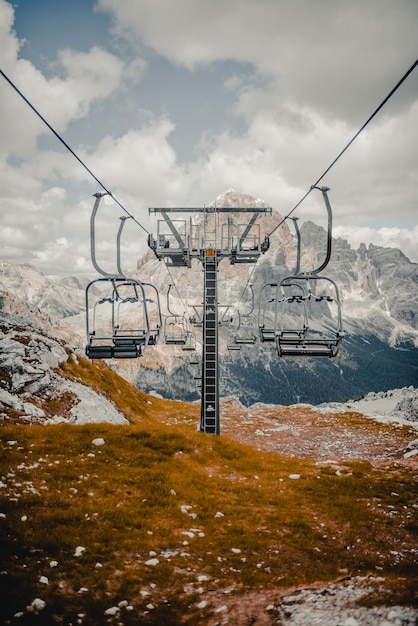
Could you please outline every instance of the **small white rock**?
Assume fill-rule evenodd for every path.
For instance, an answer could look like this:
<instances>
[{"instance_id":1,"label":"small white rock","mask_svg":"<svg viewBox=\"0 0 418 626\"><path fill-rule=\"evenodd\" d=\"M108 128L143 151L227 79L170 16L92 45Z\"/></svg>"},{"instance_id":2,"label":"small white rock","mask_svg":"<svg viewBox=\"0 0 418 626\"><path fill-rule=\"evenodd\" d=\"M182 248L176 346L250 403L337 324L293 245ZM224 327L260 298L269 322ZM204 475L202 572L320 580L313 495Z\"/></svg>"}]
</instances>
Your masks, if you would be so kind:
<instances>
[{"instance_id":1,"label":"small white rock","mask_svg":"<svg viewBox=\"0 0 418 626\"><path fill-rule=\"evenodd\" d=\"M223 513L218 511L217 513L216 511L215 518L219 518L224 517L224 514Z\"/></svg>"},{"instance_id":2,"label":"small white rock","mask_svg":"<svg viewBox=\"0 0 418 626\"><path fill-rule=\"evenodd\" d=\"M293 480L297 480L301 478L301 476L302 475L294 473L296 474L291 474L289 475L289 479Z\"/></svg>"},{"instance_id":3,"label":"small white rock","mask_svg":"<svg viewBox=\"0 0 418 626\"><path fill-rule=\"evenodd\" d=\"M116 605L105 610L104 613L106 615L115 616L121 610Z\"/></svg>"},{"instance_id":4,"label":"small white rock","mask_svg":"<svg viewBox=\"0 0 418 626\"><path fill-rule=\"evenodd\" d=\"M49 584L49 580L48 577L44 576L40 576L39 581L39 583L48 585Z\"/></svg>"},{"instance_id":5,"label":"small white rock","mask_svg":"<svg viewBox=\"0 0 418 626\"><path fill-rule=\"evenodd\" d=\"M145 565L150 566L155 566L159 564L159 560L156 558L152 558L145 562Z\"/></svg>"},{"instance_id":6,"label":"small white rock","mask_svg":"<svg viewBox=\"0 0 418 626\"><path fill-rule=\"evenodd\" d=\"M37 613L38 612L42 611L45 607L46 606L46 602L43 600L39 598L35 598L32 602L30 606L32 611Z\"/></svg>"},{"instance_id":7,"label":"small white rock","mask_svg":"<svg viewBox=\"0 0 418 626\"><path fill-rule=\"evenodd\" d=\"M231 551L232 552L235 554L240 554L241 552L241 550L237 548L232 548Z\"/></svg>"},{"instance_id":8,"label":"small white rock","mask_svg":"<svg viewBox=\"0 0 418 626\"><path fill-rule=\"evenodd\" d=\"M49 564L50 568L54 568L58 566L58 561L54 560L51 560Z\"/></svg>"},{"instance_id":9,"label":"small white rock","mask_svg":"<svg viewBox=\"0 0 418 626\"><path fill-rule=\"evenodd\" d=\"M86 548L81 546L77 546L74 553L74 556L77 557L81 556L86 549Z\"/></svg>"},{"instance_id":10,"label":"small white rock","mask_svg":"<svg viewBox=\"0 0 418 626\"><path fill-rule=\"evenodd\" d=\"M91 443L96 446L101 446L105 444L105 440L102 438L94 438Z\"/></svg>"},{"instance_id":11,"label":"small white rock","mask_svg":"<svg viewBox=\"0 0 418 626\"><path fill-rule=\"evenodd\" d=\"M203 600L196 605L198 609L203 609L207 606L208 602L204 600Z\"/></svg>"}]
</instances>

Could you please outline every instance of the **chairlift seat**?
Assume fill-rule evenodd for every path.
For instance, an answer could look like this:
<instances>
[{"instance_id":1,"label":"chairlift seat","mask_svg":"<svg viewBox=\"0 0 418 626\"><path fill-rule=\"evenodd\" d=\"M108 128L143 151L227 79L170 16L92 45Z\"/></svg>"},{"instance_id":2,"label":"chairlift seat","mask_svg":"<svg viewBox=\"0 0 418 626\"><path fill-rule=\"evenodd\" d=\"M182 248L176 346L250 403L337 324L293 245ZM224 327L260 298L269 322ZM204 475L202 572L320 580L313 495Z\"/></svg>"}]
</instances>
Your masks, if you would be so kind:
<instances>
[{"instance_id":1,"label":"chairlift seat","mask_svg":"<svg viewBox=\"0 0 418 626\"><path fill-rule=\"evenodd\" d=\"M236 336L235 339L235 343L239 345L253 345L255 344L257 340L257 336L255 335L254 335L246 337L242 336Z\"/></svg>"},{"instance_id":2,"label":"chairlift seat","mask_svg":"<svg viewBox=\"0 0 418 626\"><path fill-rule=\"evenodd\" d=\"M276 337L275 329L273 328L266 328L262 326L259 328L260 334L260 338L261 342L271 342L275 341L275 335Z\"/></svg>"},{"instance_id":3,"label":"chairlift seat","mask_svg":"<svg viewBox=\"0 0 418 626\"><path fill-rule=\"evenodd\" d=\"M85 350L87 358L94 359L106 359L113 358L113 346L104 346L100 345L96 346L92 345L87 345Z\"/></svg>"},{"instance_id":4,"label":"chairlift seat","mask_svg":"<svg viewBox=\"0 0 418 626\"><path fill-rule=\"evenodd\" d=\"M122 345L124 346L115 345L113 349L113 354L114 358L124 359L125 358L139 358L142 354L142 350L141 345L134 344L132 345Z\"/></svg>"},{"instance_id":5,"label":"chairlift seat","mask_svg":"<svg viewBox=\"0 0 418 626\"><path fill-rule=\"evenodd\" d=\"M305 338L306 334L309 329L305 325L301 328L295 329L282 329L276 333L283 340L288 340L292 341Z\"/></svg>"},{"instance_id":6,"label":"chairlift seat","mask_svg":"<svg viewBox=\"0 0 418 626\"><path fill-rule=\"evenodd\" d=\"M129 345L104 345L106 346L100 345L96 346L92 345L86 345L86 354L88 358L92 359L133 358L139 358L142 354L141 346L134 344Z\"/></svg>"},{"instance_id":7,"label":"chairlift seat","mask_svg":"<svg viewBox=\"0 0 418 626\"><path fill-rule=\"evenodd\" d=\"M146 334L142 336L114 336L113 339L114 346L120 347L135 346L141 346L147 344L147 339Z\"/></svg>"},{"instance_id":8,"label":"chairlift seat","mask_svg":"<svg viewBox=\"0 0 418 626\"><path fill-rule=\"evenodd\" d=\"M301 356L310 357L315 357L332 358L337 355L341 336L335 336L335 338L320 338L310 339L305 337L295 338L285 334L276 336L276 342L277 352L279 357L297 357Z\"/></svg>"},{"instance_id":9,"label":"chairlift seat","mask_svg":"<svg viewBox=\"0 0 418 626\"><path fill-rule=\"evenodd\" d=\"M186 343L187 335L180 333L181 334L176 333L178 334L166 334L165 337L165 344L170 345L180 345L184 346Z\"/></svg>"}]
</instances>

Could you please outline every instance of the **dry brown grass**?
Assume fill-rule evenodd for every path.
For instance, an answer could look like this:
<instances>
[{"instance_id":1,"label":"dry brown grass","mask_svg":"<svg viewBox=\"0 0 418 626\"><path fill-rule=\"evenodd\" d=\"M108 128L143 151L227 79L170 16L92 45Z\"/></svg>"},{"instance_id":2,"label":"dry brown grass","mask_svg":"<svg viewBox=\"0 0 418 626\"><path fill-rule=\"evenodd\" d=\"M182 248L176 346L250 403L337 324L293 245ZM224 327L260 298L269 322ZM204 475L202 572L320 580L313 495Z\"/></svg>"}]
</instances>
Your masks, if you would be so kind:
<instances>
[{"instance_id":1,"label":"dry brown grass","mask_svg":"<svg viewBox=\"0 0 418 626\"><path fill-rule=\"evenodd\" d=\"M0 526L2 534L1 575L3 622L22 611L17 623L64 624L212 624L222 597L237 603L248 594L273 598L279 589L371 573L385 579L390 590L397 590L397 601L415 603L416 575L416 469L412 463L401 463L393 458L377 465L367 460L346 460L337 464L257 450L225 436L215 437L195 432L199 406L159 400L136 390L101 363L91 363L82 359L61 366L60 373L90 385L111 399L132 423L124 427L104 424L31 426L4 421L0 426L1 476ZM47 603L39 617L27 611L26 607L38 596ZM122 602L114 617L104 613ZM92 445L93 438L103 437L104 446ZM233 422L232 412L225 422L225 432ZM86 548L79 557L74 556L77 545ZM48 584L40 582L40 576L48 577ZM355 416L359 429L364 422ZM384 601L382 594L372 601Z\"/></svg>"}]
</instances>

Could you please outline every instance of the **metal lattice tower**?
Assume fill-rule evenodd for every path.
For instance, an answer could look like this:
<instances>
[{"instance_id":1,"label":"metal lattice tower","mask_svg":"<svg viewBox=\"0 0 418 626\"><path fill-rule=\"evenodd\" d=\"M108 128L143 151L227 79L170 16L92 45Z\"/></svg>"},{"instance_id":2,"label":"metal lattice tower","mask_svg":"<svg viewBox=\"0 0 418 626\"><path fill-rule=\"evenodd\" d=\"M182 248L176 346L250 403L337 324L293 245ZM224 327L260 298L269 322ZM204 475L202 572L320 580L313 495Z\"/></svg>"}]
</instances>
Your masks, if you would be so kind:
<instances>
[{"instance_id":1,"label":"metal lattice tower","mask_svg":"<svg viewBox=\"0 0 418 626\"><path fill-rule=\"evenodd\" d=\"M219 358L219 336L217 281L217 271L219 263L224 259L229 259L231 264L242 263L256 263L261 254L265 253L270 246L267 236L261 241L259 225L256 221L260 214L271 214L272 208L210 207L202 208L149 208L150 214L159 214L164 218L158 221L157 237L149 236L148 244L158 258L164 260L169 267L191 267L192 259L197 259L202 263L204 276L203 285L202 375L200 432L220 435ZM189 223L185 218L184 214L203 214L205 219L203 233L190 217ZM222 224L219 232L216 226L216 214L228 214L226 223ZM214 218L214 229L209 232L206 227L206 219L211 213ZM244 223L234 224L233 215L244 215L248 220ZM171 219L169 213L178 215L179 219Z\"/></svg>"}]
</instances>

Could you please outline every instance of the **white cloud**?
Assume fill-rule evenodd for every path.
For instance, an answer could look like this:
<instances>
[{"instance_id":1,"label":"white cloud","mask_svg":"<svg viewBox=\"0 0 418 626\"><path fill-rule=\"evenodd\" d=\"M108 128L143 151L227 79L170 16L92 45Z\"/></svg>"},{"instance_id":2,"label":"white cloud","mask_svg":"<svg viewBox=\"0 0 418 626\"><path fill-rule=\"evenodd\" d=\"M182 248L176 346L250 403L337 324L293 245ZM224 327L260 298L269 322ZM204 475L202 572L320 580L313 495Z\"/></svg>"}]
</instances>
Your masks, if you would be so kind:
<instances>
[{"instance_id":1,"label":"white cloud","mask_svg":"<svg viewBox=\"0 0 418 626\"><path fill-rule=\"evenodd\" d=\"M25 57L13 25L13 4L0 0L0 52L3 68L96 175L147 229L156 231L155 219L148 216L148 206L194 206L209 202L229 187L264 199L285 215L303 196L413 61L418 6L414 0L337 3L329 0L308 1L254 0L177 0L98 0L98 9L113 13L114 31L134 45L134 54L126 54L126 41L120 41L116 55L96 45L87 51L59 49L46 75ZM51 133L3 79L0 89L0 172L1 250L4 257L34 264L46 273L91 271L89 256L89 218L94 199L91 194L101 189L81 166L61 145L40 149L39 137ZM363 241L402 248L411 259L416 260L418 229L415 225L418 188L418 159L416 133L418 126L417 69L321 183L330 185L336 233L357 245ZM234 112L241 125L226 131L227 122L218 125L224 132L213 131L211 116L201 113L201 138L194 161L180 163L174 147L181 139L167 92L151 91L160 79L149 50L144 54L144 45L197 76L203 64L210 66L212 80L219 80L217 95L235 96ZM115 255L115 240L121 208L105 198L98 221L98 253L112 271ZM125 232L124 265L133 264L146 247L146 234L130 223ZM323 221L324 210L320 194L315 193L298 210L299 217ZM146 72L151 73L150 95L132 90ZM177 68L172 66L178 106L192 95L175 81ZM96 124L99 141L84 139L83 128ZM223 61L234 58L230 73L217 72ZM76 126L78 141L72 144L72 132ZM97 123L98 110L106 112Z\"/></svg>"},{"instance_id":2,"label":"white cloud","mask_svg":"<svg viewBox=\"0 0 418 626\"><path fill-rule=\"evenodd\" d=\"M116 32L140 45L144 44L175 63L196 71L200 65L231 59L244 63L251 63L264 75L276 78L281 94L280 101L298 100L339 117L343 112L358 121L358 115L374 105L379 96L383 98L397 79L401 70L406 71L416 56L416 26L418 18L418 6L415 0L402 0L394 4L391 0L354 0L344 3L327 0L316 0L314 8L310 0L260 0L256 3L252 0L214 0L209 3L204 0L98 0L99 9L108 11L114 16ZM403 97L411 99L414 90L405 89Z\"/></svg>"},{"instance_id":3,"label":"white cloud","mask_svg":"<svg viewBox=\"0 0 418 626\"><path fill-rule=\"evenodd\" d=\"M57 70L62 72L63 78L54 78L46 82L44 92L39 102L45 116L56 129L60 130L66 127L69 121L87 116L93 101L108 97L118 86L123 74L123 62L107 51L94 46L87 52L80 52L68 49L58 52Z\"/></svg>"},{"instance_id":4,"label":"white cloud","mask_svg":"<svg viewBox=\"0 0 418 626\"><path fill-rule=\"evenodd\" d=\"M70 122L86 116L95 101L108 97L119 85L125 69L122 61L107 51L94 47L86 53L67 49L59 51L53 68L55 75L48 79L27 59L19 58L20 43L13 28L13 11L10 4L0 0L0 57L2 61L2 70L23 94L27 96L31 103L58 132L65 130ZM35 150L37 138L42 134L50 134L50 131L6 81L2 79L0 83L0 117L5 120L16 120L15 124L0 124L0 144L2 152L25 157Z\"/></svg>"}]
</instances>

